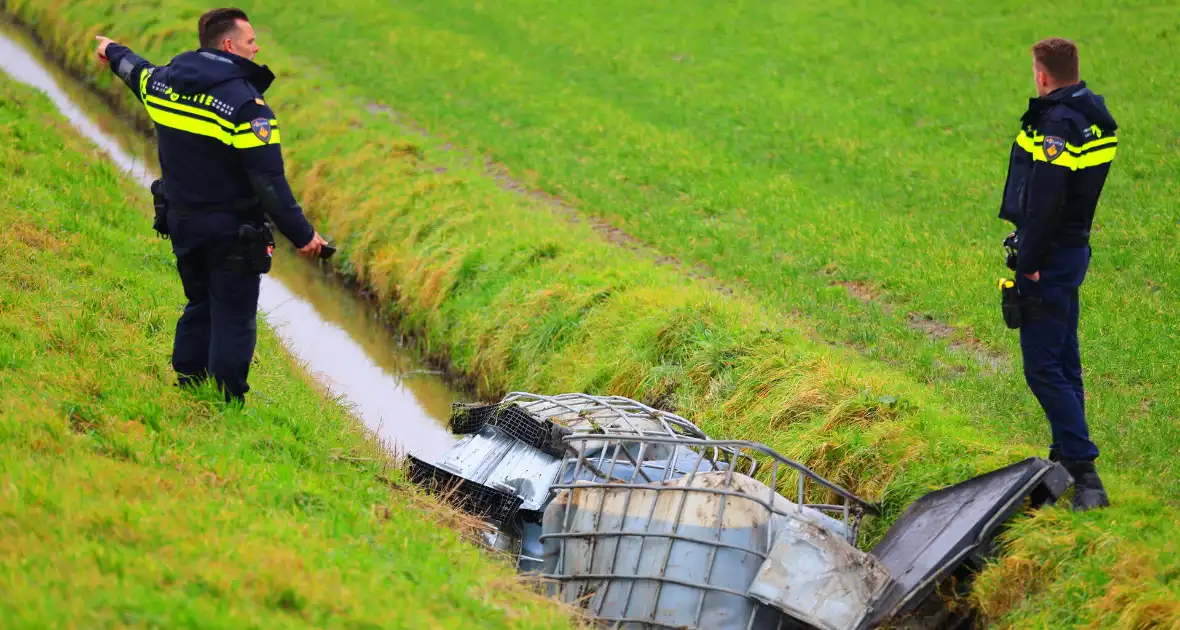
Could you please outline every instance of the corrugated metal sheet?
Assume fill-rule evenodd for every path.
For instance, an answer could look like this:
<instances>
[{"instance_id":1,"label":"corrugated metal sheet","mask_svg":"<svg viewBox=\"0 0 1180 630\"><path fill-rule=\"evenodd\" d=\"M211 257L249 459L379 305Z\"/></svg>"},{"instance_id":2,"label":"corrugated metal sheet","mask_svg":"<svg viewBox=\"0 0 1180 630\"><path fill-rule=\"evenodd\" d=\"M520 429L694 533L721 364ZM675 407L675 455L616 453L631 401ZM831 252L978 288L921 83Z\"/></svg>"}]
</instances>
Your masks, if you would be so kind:
<instances>
[{"instance_id":1,"label":"corrugated metal sheet","mask_svg":"<svg viewBox=\"0 0 1180 630\"><path fill-rule=\"evenodd\" d=\"M446 453L435 465L461 477L518 496L523 500L520 509L540 511L548 500L549 490L561 467L561 460L557 459L502 433L499 429L487 425L479 433L467 436Z\"/></svg>"}]
</instances>

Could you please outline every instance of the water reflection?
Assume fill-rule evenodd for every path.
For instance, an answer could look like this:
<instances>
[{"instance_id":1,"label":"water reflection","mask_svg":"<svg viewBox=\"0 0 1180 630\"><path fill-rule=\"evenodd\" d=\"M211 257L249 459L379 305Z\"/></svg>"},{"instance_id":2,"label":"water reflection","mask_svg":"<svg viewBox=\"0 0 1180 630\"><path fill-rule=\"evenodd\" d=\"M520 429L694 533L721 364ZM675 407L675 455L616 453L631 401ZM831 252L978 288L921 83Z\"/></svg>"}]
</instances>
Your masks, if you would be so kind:
<instances>
[{"instance_id":1,"label":"water reflection","mask_svg":"<svg viewBox=\"0 0 1180 630\"><path fill-rule=\"evenodd\" d=\"M334 395L342 394L355 408L355 412L384 439L396 442L399 447L424 457L439 455L456 440L439 422L448 416L456 394L434 373L424 368L396 343L395 337L379 317L375 306L356 297L352 292L315 265L298 259L293 251L286 247L276 258L273 273L281 282L270 282L261 295L259 307L292 351Z\"/></svg>"}]
</instances>

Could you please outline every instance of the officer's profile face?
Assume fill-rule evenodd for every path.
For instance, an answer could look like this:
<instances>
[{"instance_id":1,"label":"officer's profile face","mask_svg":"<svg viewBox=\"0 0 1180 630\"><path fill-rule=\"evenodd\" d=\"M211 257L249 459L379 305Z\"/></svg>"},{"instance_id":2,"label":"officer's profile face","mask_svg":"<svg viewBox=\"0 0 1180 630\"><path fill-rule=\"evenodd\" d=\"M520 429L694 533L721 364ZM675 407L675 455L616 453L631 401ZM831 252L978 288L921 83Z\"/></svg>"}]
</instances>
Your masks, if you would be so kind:
<instances>
[{"instance_id":1,"label":"officer's profile face","mask_svg":"<svg viewBox=\"0 0 1180 630\"><path fill-rule=\"evenodd\" d=\"M257 44L254 30L249 22L242 20L237 20L235 29L226 34L222 41L221 49L252 61L260 49Z\"/></svg>"}]
</instances>

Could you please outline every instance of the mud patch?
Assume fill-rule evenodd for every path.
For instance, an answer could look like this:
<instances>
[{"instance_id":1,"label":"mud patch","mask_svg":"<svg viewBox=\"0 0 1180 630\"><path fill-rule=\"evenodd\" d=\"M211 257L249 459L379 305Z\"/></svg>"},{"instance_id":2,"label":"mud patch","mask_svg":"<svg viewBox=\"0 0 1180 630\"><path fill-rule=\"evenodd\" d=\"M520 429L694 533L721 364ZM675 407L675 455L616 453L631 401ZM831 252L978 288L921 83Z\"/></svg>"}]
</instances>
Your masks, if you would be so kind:
<instances>
[{"instance_id":1,"label":"mud patch","mask_svg":"<svg viewBox=\"0 0 1180 630\"><path fill-rule=\"evenodd\" d=\"M1002 369L1008 362L1007 356L989 348L978 339L969 331L961 331L955 327L940 321L931 316L910 311L907 316L907 324L910 329L918 331L931 338L946 342L952 351L966 354L973 357L978 364L994 372Z\"/></svg>"},{"instance_id":2,"label":"mud patch","mask_svg":"<svg viewBox=\"0 0 1180 630\"><path fill-rule=\"evenodd\" d=\"M856 281L835 281L831 285L844 287L854 297L866 304L872 303L876 303L888 310L888 306L881 301L881 293L866 282Z\"/></svg>"},{"instance_id":3,"label":"mud patch","mask_svg":"<svg viewBox=\"0 0 1180 630\"><path fill-rule=\"evenodd\" d=\"M393 116L395 115L392 109L387 106L376 103L368 103L366 106L366 110L375 115L381 114L386 115Z\"/></svg>"},{"instance_id":4,"label":"mud patch","mask_svg":"<svg viewBox=\"0 0 1180 630\"><path fill-rule=\"evenodd\" d=\"M993 373L1002 370L1010 361L1005 354L989 348L969 330L961 330L929 315L910 311L906 316L907 327L923 334L929 338L946 343L951 351L968 355L979 365ZM889 303L883 291L864 281L833 281L829 285L843 287L855 298L866 305L874 304L887 315L892 315L895 311L894 306ZM957 375L965 374L966 369L961 366L941 364L943 368Z\"/></svg>"},{"instance_id":5,"label":"mud patch","mask_svg":"<svg viewBox=\"0 0 1180 630\"><path fill-rule=\"evenodd\" d=\"M956 329L952 326L939 321L928 315L911 312L907 315L908 325L911 329L916 330L934 338L946 340L952 339L956 334Z\"/></svg>"}]
</instances>

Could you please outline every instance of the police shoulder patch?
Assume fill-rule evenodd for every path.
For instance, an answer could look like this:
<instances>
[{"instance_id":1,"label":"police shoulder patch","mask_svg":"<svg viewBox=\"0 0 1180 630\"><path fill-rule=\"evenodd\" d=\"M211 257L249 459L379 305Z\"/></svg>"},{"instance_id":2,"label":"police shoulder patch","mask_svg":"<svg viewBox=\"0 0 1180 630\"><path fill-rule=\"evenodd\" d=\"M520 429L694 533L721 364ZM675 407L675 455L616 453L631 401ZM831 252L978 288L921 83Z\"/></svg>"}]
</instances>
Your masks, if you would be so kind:
<instances>
[{"instance_id":1,"label":"police shoulder patch","mask_svg":"<svg viewBox=\"0 0 1180 630\"><path fill-rule=\"evenodd\" d=\"M269 120L265 118L256 118L250 122L251 132L264 143L269 143L272 133L271 125Z\"/></svg>"},{"instance_id":2,"label":"police shoulder patch","mask_svg":"<svg viewBox=\"0 0 1180 630\"><path fill-rule=\"evenodd\" d=\"M1044 153L1048 162L1052 162L1058 158L1061 154L1065 152L1066 144L1060 137L1052 136L1046 136L1043 143L1043 147Z\"/></svg>"}]
</instances>

